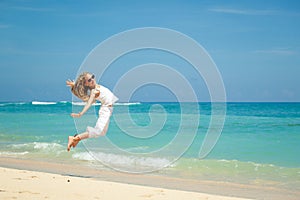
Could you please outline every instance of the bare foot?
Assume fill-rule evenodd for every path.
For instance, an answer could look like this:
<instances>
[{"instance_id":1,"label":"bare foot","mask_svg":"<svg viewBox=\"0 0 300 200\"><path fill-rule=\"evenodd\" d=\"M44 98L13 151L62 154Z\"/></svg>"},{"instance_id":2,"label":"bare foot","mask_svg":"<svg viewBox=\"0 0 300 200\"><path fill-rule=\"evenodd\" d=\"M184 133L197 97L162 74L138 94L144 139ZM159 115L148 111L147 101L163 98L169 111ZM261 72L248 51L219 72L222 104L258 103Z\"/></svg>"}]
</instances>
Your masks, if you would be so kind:
<instances>
[{"instance_id":1,"label":"bare foot","mask_svg":"<svg viewBox=\"0 0 300 200\"><path fill-rule=\"evenodd\" d=\"M80 140L81 142L81 139L79 135L75 136L74 137L74 143L73 148L75 148L79 142Z\"/></svg>"},{"instance_id":2,"label":"bare foot","mask_svg":"<svg viewBox=\"0 0 300 200\"><path fill-rule=\"evenodd\" d=\"M69 136L68 141L68 145L67 150L70 151L71 147L75 148L80 140L81 140L79 136L74 136L76 137L72 136Z\"/></svg>"}]
</instances>

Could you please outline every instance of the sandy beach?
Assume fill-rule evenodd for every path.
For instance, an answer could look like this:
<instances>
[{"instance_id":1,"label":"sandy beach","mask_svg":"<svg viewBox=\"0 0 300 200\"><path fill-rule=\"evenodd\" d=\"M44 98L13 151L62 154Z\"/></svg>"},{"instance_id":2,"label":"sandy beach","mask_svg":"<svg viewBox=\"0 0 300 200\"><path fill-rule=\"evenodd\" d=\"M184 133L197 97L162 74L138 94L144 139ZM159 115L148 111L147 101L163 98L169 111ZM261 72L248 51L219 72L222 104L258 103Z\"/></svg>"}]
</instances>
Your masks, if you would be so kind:
<instances>
[{"instance_id":1,"label":"sandy beach","mask_svg":"<svg viewBox=\"0 0 300 200\"><path fill-rule=\"evenodd\" d=\"M242 200L242 198L236 198L200 193L151 187L105 181L96 180L91 178L74 177L48 173L24 170L20 170L7 168L0 168L1 178L0 198L4 200L5 199L71 199L101 199L105 200L118 199L130 199L134 200L151 199L163 200L172 199L198 199L233 200Z\"/></svg>"},{"instance_id":2,"label":"sandy beach","mask_svg":"<svg viewBox=\"0 0 300 200\"><path fill-rule=\"evenodd\" d=\"M1 176L0 189L0 199L91 199L155 199L159 200L176 199L211 199L222 200L255 199L297 199L296 192L293 194L271 188L262 188L245 185L212 181L194 181L161 176L157 176L146 174L129 174L112 171L108 171L90 170L81 166L71 165L66 164L7 158L0 158L0 172Z\"/></svg>"}]
</instances>

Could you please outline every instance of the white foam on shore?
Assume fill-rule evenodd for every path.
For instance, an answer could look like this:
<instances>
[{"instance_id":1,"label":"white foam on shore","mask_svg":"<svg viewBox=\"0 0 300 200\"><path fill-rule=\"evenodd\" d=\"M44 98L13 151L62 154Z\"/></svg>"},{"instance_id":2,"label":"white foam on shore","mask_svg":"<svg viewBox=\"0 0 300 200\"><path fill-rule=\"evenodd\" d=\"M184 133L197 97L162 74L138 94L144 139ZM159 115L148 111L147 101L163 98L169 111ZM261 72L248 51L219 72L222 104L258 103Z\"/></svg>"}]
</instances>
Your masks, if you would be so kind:
<instances>
[{"instance_id":1,"label":"white foam on shore","mask_svg":"<svg viewBox=\"0 0 300 200\"><path fill-rule=\"evenodd\" d=\"M114 167L117 166L122 167L126 167L137 166L144 167L159 168L164 167L170 163L169 159L164 158L144 157L130 156L114 154L110 153L94 152L90 154L89 152L79 152L81 153L76 153L71 156L75 159L76 159L88 161L98 161L102 163L103 164Z\"/></svg>"},{"instance_id":2,"label":"white foam on shore","mask_svg":"<svg viewBox=\"0 0 300 200\"><path fill-rule=\"evenodd\" d=\"M91 154L90 154L87 152L82 152L78 153L74 153L72 156L72 158L80 160L89 161L95 161L95 158L92 157Z\"/></svg>"},{"instance_id":3,"label":"white foam on shore","mask_svg":"<svg viewBox=\"0 0 300 200\"><path fill-rule=\"evenodd\" d=\"M3 151L5 152L0 152L0 155L3 156L17 156L24 155L30 153L28 151L20 152L11 152Z\"/></svg>"},{"instance_id":4,"label":"white foam on shore","mask_svg":"<svg viewBox=\"0 0 300 200\"><path fill-rule=\"evenodd\" d=\"M138 153L145 152L150 148L147 146L140 146L136 147L131 147L126 149L126 151L131 152L137 152Z\"/></svg>"},{"instance_id":5,"label":"white foam on shore","mask_svg":"<svg viewBox=\"0 0 300 200\"><path fill-rule=\"evenodd\" d=\"M28 151L36 150L40 151L53 152L58 152L65 149L61 144L55 143L38 142L35 142L31 143L15 144L9 145L14 149L18 149L18 150L22 149Z\"/></svg>"},{"instance_id":6,"label":"white foam on shore","mask_svg":"<svg viewBox=\"0 0 300 200\"><path fill-rule=\"evenodd\" d=\"M59 144L55 143L43 143L36 142L32 143L34 144L34 149L35 149L50 150L48 149L52 150L51 149L55 150L53 149L58 149L63 148L63 146Z\"/></svg>"}]
</instances>

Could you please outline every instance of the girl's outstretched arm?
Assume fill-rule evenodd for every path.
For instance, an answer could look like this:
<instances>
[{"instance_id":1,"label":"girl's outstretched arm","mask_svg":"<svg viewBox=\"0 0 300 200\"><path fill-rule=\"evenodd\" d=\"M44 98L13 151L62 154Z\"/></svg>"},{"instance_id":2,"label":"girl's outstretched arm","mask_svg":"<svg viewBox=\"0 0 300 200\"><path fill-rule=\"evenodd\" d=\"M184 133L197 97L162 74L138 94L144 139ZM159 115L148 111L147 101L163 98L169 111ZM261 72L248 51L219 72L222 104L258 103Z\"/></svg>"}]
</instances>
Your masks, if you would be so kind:
<instances>
[{"instance_id":1,"label":"girl's outstretched arm","mask_svg":"<svg viewBox=\"0 0 300 200\"><path fill-rule=\"evenodd\" d=\"M81 117L91 106L95 101L95 92L93 91L91 91L89 100L87 102L83 109L80 113L71 113L71 116L74 117Z\"/></svg>"},{"instance_id":2,"label":"girl's outstretched arm","mask_svg":"<svg viewBox=\"0 0 300 200\"><path fill-rule=\"evenodd\" d=\"M70 80L67 80L66 83L66 85L72 88L72 86L73 88L75 84L74 81Z\"/></svg>"}]
</instances>

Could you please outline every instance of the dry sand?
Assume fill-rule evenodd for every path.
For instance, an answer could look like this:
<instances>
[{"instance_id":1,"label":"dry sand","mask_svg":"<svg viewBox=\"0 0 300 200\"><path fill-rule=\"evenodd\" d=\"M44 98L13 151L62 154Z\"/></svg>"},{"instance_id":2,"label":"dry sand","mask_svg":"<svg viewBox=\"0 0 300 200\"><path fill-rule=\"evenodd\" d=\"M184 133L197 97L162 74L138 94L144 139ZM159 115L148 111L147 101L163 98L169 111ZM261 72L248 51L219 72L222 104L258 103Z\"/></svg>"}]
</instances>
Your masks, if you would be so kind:
<instances>
[{"instance_id":1,"label":"dry sand","mask_svg":"<svg viewBox=\"0 0 300 200\"><path fill-rule=\"evenodd\" d=\"M89 178L66 176L56 174L32 171L6 168L0 168L1 179L0 188L0 199L2 200L20 199L24 200L29 199L56 199L54 200L63 199L86 199L90 200L92 199L111 200L116 199L145 200L149 199L150 200L154 199L161 200L176 200L201 199L206 200L210 199L219 200L237 200L242 198L229 197L193 192L184 191L160 188L113 182L105 181Z\"/></svg>"}]
</instances>

